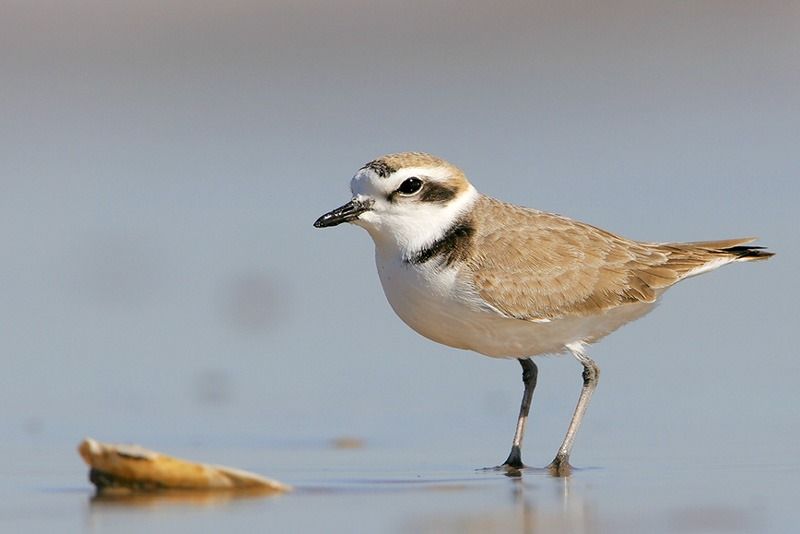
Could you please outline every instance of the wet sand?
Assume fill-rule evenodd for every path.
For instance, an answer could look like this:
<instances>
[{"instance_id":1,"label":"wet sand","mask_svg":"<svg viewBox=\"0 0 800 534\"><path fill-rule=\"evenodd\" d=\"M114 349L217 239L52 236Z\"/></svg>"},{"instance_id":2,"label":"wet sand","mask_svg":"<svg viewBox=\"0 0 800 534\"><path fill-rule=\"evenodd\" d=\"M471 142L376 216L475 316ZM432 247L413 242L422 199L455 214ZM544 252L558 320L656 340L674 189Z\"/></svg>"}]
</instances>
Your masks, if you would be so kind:
<instances>
[{"instance_id":1,"label":"wet sand","mask_svg":"<svg viewBox=\"0 0 800 534\"><path fill-rule=\"evenodd\" d=\"M180 492L122 497L96 497L78 461L62 452L42 449L26 455L30 464L3 478L0 529L4 532L181 532L254 530L320 532L791 532L796 524L794 501L799 465L773 464L726 465L618 464L578 468L570 478L555 478L540 469L525 469L519 477L509 477L501 472L476 470L472 466L454 463L439 466L422 458L432 452L366 448L346 451L309 447L301 450L282 448L262 450L232 448L213 452L297 486L295 492L275 497L236 496L232 494Z\"/></svg>"}]
</instances>

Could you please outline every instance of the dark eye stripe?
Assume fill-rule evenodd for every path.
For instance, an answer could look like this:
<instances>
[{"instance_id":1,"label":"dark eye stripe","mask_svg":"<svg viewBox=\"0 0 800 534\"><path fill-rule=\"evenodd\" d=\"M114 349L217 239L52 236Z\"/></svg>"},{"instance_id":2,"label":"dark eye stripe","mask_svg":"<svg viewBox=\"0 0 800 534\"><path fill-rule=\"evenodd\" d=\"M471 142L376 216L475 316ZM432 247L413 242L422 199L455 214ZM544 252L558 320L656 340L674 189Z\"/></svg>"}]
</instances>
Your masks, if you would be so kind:
<instances>
[{"instance_id":1,"label":"dark eye stripe","mask_svg":"<svg viewBox=\"0 0 800 534\"><path fill-rule=\"evenodd\" d=\"M456 196L456 190L443 184L431 182L427 182L420 194L419 199L424 202L447 202Z\"/></svg>"},{"instance_id":2,"label":"dark eye stripe","mask_svg":"<svg viewBox=\"0 0 800 534\"><path fill-rule=\"evenodd\" d=\"M437 203L442 202L447 202L456 196L457 190L442 184L428 181L424 183L422 190L418 196L414 197L420 201ZM391 202L395 202L398 196L403 197L398 191L393 191L386 198Z\"/></svg>"}]
</instances>

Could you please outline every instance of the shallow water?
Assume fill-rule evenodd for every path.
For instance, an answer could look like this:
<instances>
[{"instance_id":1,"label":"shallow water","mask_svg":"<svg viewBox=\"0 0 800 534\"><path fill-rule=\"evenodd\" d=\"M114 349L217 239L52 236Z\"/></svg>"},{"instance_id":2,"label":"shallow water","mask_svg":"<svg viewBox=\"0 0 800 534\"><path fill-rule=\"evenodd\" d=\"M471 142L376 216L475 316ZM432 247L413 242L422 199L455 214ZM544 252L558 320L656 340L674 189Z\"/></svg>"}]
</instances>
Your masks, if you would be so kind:
<instances>
[{"instance_id":1,"label":"shallow water","mask_svg":"<svg viewBox=\"0 0 800 534\"><path fill-rule=\"evenodd\" d=\"M448 456L448 450L407 450L368 447L347 451L318 447L282 447L270 449L185 450L180 453L206 459L224 456L227 462L278 478L295 486L293 493L271 497L169 494L111 498L95 496L76 457L60 451L40 450L24 455L36 463L3 478L0 529L5 532L142 531L184 532L259 529L279 531L392 532L724 532L791 532L796 525L795 500L799 466L777 463L724 465L708 461L694 463L615 463L599 467L577 468L571 477L556 478L539 469L525 469L515 478L501 472L476 470L459 455L446 464L423 460L435 455Z\"/></svg>"}]
</instances>

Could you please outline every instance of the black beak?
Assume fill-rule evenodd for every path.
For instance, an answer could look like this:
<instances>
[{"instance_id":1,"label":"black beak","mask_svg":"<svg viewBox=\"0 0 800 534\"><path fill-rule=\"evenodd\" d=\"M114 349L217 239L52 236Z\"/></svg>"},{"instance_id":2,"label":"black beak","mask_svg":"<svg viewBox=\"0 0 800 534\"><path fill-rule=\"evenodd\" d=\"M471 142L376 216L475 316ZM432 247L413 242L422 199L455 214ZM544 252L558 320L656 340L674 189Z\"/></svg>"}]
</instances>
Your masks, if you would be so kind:
<instances>
[{"instance_id":1,"label":"black beak","mask_svg":"<svg viewBox=\"0 0 800 534\"><path fill-rule=\"evenodd\" d=\"M370 210L373 202L354 199L344 205L324 214L314 222L314 227L319 228L330 227L334 226L357 219L360 214Z\"/></svg>"}]
</instances>

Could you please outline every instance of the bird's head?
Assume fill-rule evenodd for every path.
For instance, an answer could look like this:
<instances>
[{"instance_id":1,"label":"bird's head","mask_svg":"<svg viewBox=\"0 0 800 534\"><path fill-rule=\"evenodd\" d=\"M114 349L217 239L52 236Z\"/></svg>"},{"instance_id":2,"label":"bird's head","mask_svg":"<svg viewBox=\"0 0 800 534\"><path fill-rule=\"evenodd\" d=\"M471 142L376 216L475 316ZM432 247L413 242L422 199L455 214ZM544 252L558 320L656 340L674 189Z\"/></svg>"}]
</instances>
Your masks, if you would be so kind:
<instances>
[{"instance_id":1,"label":"bird's head","mask_svg":"<svg viewBox=\"0 0 800 534\"><path fill-rule=\"evenodd\" d=\"M368 231L377 245L394 245L407 251L418 249L440 237L457 221L479 195L460 169L445 161L429 154L417 152L406 152L383 156L368 163L359 169L351 181L351 190L353 197L348 203L319 217L313 225L318 228L333 226L346 222L361 226Z\"/></svg>"}]
</instances>

